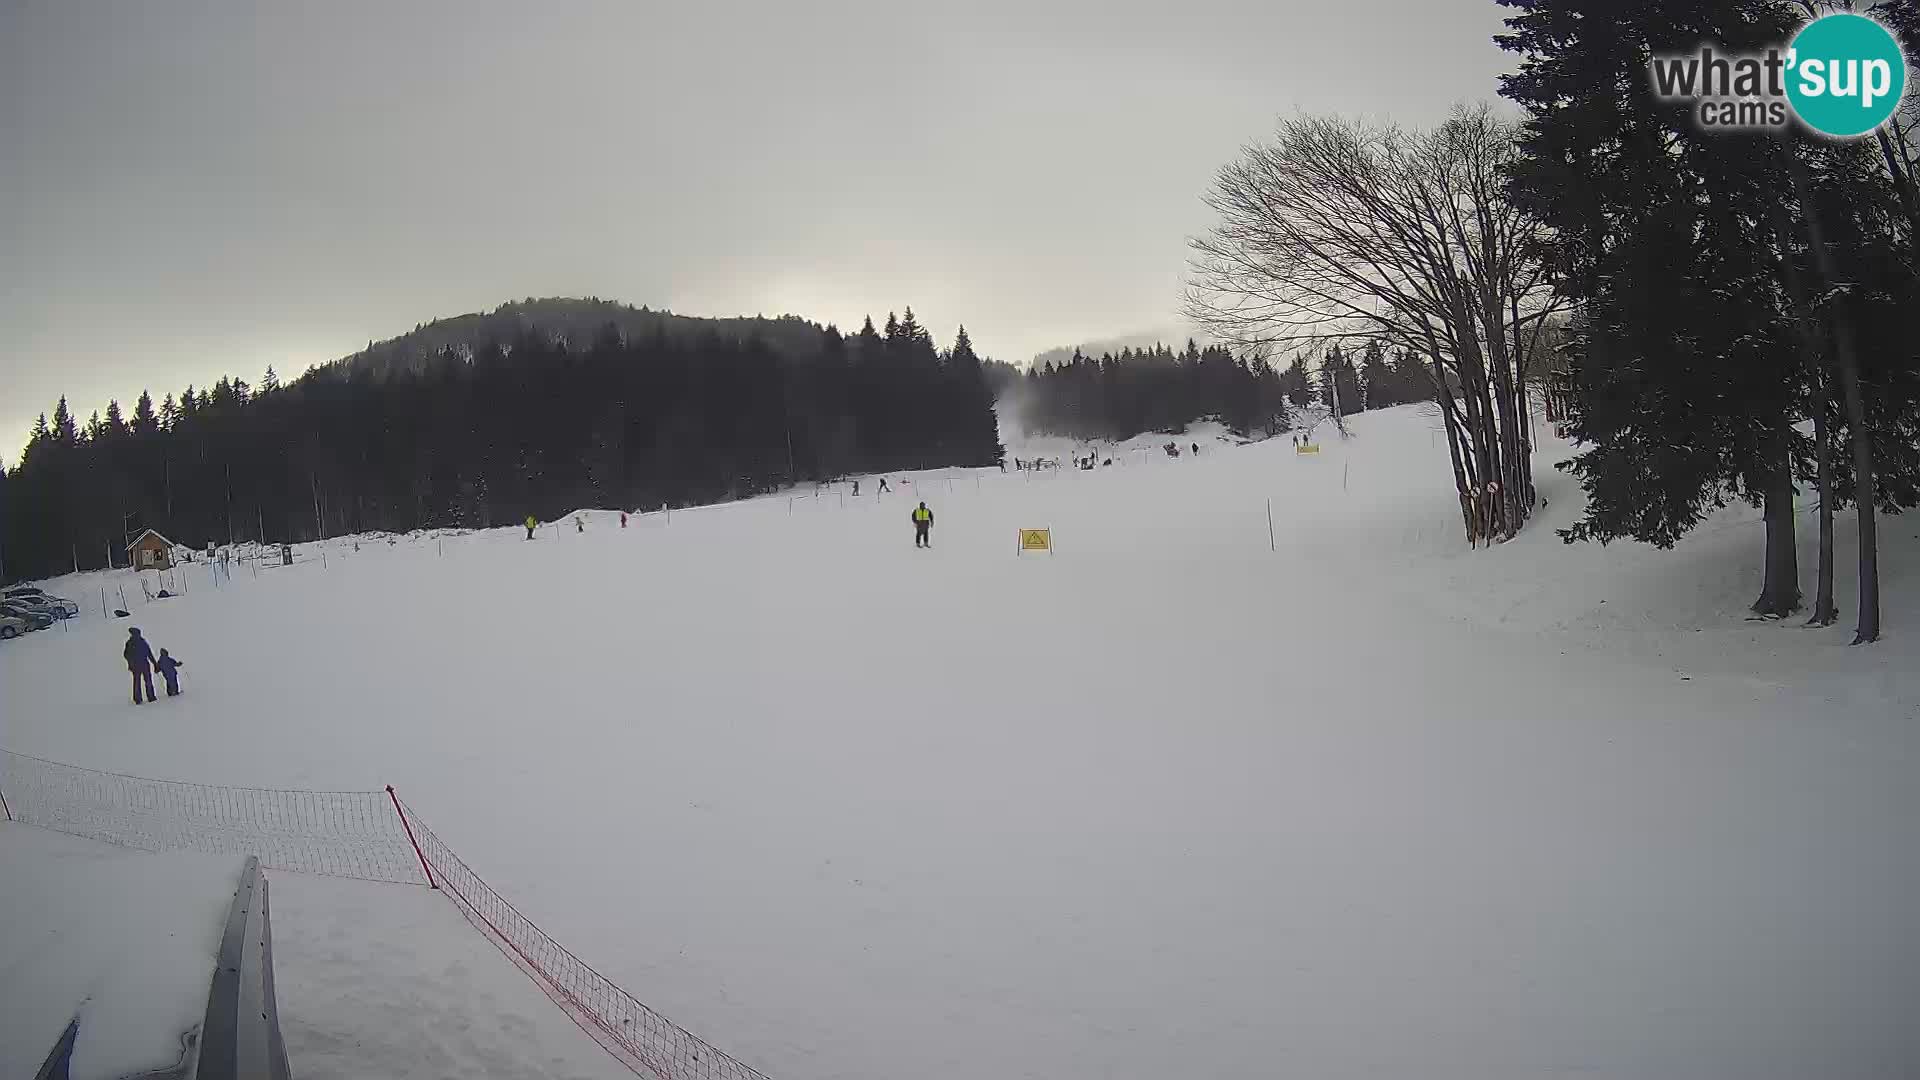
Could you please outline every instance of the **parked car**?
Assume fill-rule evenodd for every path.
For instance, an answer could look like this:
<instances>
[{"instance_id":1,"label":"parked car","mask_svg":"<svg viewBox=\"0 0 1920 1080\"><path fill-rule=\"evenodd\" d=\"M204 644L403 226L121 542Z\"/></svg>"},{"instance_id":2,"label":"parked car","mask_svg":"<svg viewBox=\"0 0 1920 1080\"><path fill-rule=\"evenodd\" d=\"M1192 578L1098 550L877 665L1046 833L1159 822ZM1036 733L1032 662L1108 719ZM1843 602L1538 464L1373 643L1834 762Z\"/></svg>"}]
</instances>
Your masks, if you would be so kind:
<instances>
[{"instance_id":1,"label":"parked car","mask_svg":"<svg viewBox=\"0 0 1920 1080\"><path fill-rule=\"evenodd\" d=\"M25 621L29 630L38 630L52 625L56 618L51 609L26 603L17 599L0 602L0 615L10 616Z\"/></svg>"},{"instance_id":2,"label":"parked car","mask_svg":"<svg viewBox=\"0 0 1920 1080\"><path fill-rule=\"evenodd\" d=\"M77 603L68 599L42 593L37 596L28 598L29 602L50 608L57 618L67 618L77 616L80 609Z\"/></svg>"},{"instance_id":3,"label":"parked car","mask_svg":"<svg viewBox=\"0 0 1920 1080\"><path fill-rule=\"evenodd\" d=\"M79 605L68 599L57 597L40 590L14 588L0 595L0 602L18 602L29 606L47 608L57 619L79 615Z\"/></svg>"},{"instance_id":4,"label":"parked car","mask_svg":"<svg viewBox=\"0 0 1920 1080\"><path fill-rule=\"evenodd\" d=\"M49 592L34 592L23 596L9 596L3 599L11 603L24 603L30 607L45 607L54 615L54 619L67 619L81 613L81 605L61 596L55 596Z\"/></svg>"},{"instance_id":5,"label":"parked car","mask_svg":"<svg viewBox=\"0 0 1920 1080\"><path fill-rule=\"evenodd\" d=\"M34 628L24 619L16 616L0 614L0 639L8 639L16 637Z\"/></svg>"},{"instance_id":6,"label":"parked car","mask_svg":"<svg viewBox=\"0 0 1920 1080\"><path fill-rule=\"evenodd\" d=\"M54 609L55 618L75 617L79 612L78 604L70 600L55 596L36 586L14 586L0 591L0 600L15 600L38 606L44 606Z\"/></svg>"}]
</instances>

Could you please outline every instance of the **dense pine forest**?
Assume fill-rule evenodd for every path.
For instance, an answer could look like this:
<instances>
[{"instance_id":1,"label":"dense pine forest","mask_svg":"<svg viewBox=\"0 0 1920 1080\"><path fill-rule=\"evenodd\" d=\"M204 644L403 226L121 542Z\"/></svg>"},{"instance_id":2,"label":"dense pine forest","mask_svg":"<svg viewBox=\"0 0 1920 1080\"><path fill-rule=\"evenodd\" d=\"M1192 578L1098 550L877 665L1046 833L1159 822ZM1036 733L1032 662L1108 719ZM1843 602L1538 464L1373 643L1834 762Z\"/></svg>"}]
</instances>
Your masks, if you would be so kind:
<instances>
[{"instance_id":1,"label":"dense pine forest","mask_svg":"<svg viewBox=\"0 0 1920 1080\"><path fill-rule=\"evenodd\" d=\"M1215 416L1238 433L1273 434L1286 428L1287 412L1279 377L1262 360L1242 358L1217 345L1201 348L1191 341L1177 354L1164 345L1089 358L1076 349L1066 363L1043 362L1020 379L1017 390L1021 420L1030 432L1082 439L1122 439L1148 431L1177 431L1196 420Z\"/></svg>"},{"instance_id":2,"label":"dense pine forest","mask_svg":"<svg viewBox=\"0 0 1920 1080\"><path fill-rule=\"evenodd\" d=\"M1856 520L1857 642L1879 637L1878 517L1920 506L1920 357L1911 328L1920 304L1920 187L1915 182L1920 109L1896 114L1874 139L1819 139L1789 127L1773 138L1741 137L1703 129L1682 105L1653 98L1641 77L1648 55L1685 51L1704 38L1731 54L1789 40L1807 17L1839 7L1777 2L1604 5L1573 0L1500 0L1512 11L1497 43L1522 61L1501 92L1523 110L1506 197L1554 243L1558 292L1575 312L1565 352L1571 369L1569 428L1584 450L1566 465L1588 494L1586 509L1566 538L1604 542L1624 537L1669 547L1719 507L1737 499L1762 509L1767 524L1756 615L1780 619L1803 609L1795 504L1818 507L1812 624L1837 622L1835 514L1850 507ZM1920 2L1885 0L1861 7L1899 35L1909 56L1920 55ZM1596 87L1638 87L1624 96Z\"/></svg>"},{"instance_id":3,"label":"dense pine forest","mask_svg":"<svg viewBox=\"0 0 1920 1080\"><path fill-rule=\"evenodd\" d=\"M282 384L270 367L256 384L233 378L154 397L143 389L129 411L116 401L82 421L64 398L35 427L17 466L5 473L0 502L7 576L16 579L124 562L124 540L150 526L182 545L257 539L278 543L360 531L505 524L532 514L548 518L582 506L646 508L714 501L857 471L996 464L1002 457L987 370L962 329L952 348L940 349L910 311L850 335L801 320L698 320L596 302L541 301L434 324Z\"/></svg>"},{"instance_id":4,"label":"dense pine forest","mask_svg":"<svg viewBox=\"0 0 1920 1080\"><path fill-rule=\"evenodd\" d=\"M1088 357L1077 349L1061 364L1044 359L1008 388L1018 397L1022 421L1033 432L1082 439L1125 439L1144 432L1177 432L1196 420L1217 419L1235 433L1247 437L1272 436L1288 429L1292 411L1329 401L1337 395L1343 414L1433 398L1430 379L1413 355L1403 352L1389 362L1379 342L1366 343L1359 366L1339 345L1331 346L1312 375L1305 356L1296 357L1285 370L1276 370L1261 358L1238 355L1224 346L1201 347L1191 340L1178 352L1163 344Z\"/></svg>"}]
</instances>

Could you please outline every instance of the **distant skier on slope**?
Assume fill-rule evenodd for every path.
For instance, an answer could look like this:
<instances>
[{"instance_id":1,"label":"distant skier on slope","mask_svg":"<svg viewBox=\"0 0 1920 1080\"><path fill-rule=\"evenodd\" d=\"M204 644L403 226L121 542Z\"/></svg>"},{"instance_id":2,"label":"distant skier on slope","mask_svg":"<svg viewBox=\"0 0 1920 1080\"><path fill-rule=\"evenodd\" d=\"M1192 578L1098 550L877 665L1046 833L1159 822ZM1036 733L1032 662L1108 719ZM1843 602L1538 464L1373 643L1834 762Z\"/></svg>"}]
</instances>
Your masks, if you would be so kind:
<instances>
[{"instance_id":1,"label":"distant skier on slope","mask_svg":"<svg viewBox=\"0 0 1920 1080\"><path fill-rule=\"evenodd\" d=\"M911 514L915 530L915 547L930 547L930 531L933 520L933 515L923 500Z\"/></svg>"},{"instance_id":2,"label":"distant skier on slope","mask_svg":"<svg viewBox=\"0 0 1920 1080\"><path fill-rule=\"evenodd\" d=\"M878 493L890 493L891 489L886 478L883 476L878 478Z\"/></svg>"},{"instance_id":3,"label":"distant skier on slope","mask_svg":"<svg viewBox=\"0 0 1920 1080\"><path fill-rule=\"evenodd\" d=\"M137 705L142 703L142 685L144 684L146 703L154 702L156 698L152 679L154 656L150 645L142 636L139 628L129 628L129 635L123 650L123 655L133 679L133 702Z\"/></svg>"},{"instance_id":4,"label":"distant skier on slope","mask_svg":"<svg viewBox=\"0 0 1920 1080\"><path fill-rule=\"evenodd\" d=\"M535 532L537 525L537 520L533 515L529 515L525 520L524 524L527 531L526 540L533 540L535 537Z\"/></svg>"}]
</instances>

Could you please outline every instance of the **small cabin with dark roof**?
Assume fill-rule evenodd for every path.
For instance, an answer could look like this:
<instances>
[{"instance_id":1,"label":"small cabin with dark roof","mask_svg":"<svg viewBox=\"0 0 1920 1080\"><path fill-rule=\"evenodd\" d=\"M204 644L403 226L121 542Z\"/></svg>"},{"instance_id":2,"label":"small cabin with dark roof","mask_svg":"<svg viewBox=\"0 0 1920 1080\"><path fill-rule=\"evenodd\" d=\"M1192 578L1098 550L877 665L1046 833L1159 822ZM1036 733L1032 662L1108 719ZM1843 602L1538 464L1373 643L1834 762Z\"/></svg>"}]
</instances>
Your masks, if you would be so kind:
<instances>
[{"instance_id":1,"label":"small cabin with dark roof","mask_svg":"<svg viewBox=\"0 0 1920 1080\"><path fill-rule=\"evenodd\" d=\"M135 570L172 568L172 542L152 529L144 529L127 548L130 564Z\"/></svg>"}]
</instances>

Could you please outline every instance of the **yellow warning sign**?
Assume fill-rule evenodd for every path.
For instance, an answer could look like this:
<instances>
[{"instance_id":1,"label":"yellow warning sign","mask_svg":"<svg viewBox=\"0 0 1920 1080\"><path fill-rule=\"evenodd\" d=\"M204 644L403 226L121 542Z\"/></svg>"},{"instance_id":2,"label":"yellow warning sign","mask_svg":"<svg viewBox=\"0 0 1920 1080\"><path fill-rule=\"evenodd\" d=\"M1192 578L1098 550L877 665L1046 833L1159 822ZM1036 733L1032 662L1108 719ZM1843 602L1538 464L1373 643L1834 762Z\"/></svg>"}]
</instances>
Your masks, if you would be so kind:
<instances>
[{"instance_id":1,"label":"yellow warning sign","mask_svg":"<svg viewBox=\"0 0 1920 1080\"><path fill-rule=\"evenodd\" d=\"M1052 549L1051 545L1050 529L1019 529L1019 551L1024 552L1046 552L1051 553Z\"/></svg>"},{"instance_id":2,"label":"yellow warning sign","mask_svg":"<svg viewBox=\"0 0 1920 1080\"><path fill-rule=\"evenodd\" d=\"M1296 452L1300 454L1317 454L1321 451L1317 444L1307 443L1303 443L1296 447Z\"/></svg>"}]
</instances>

